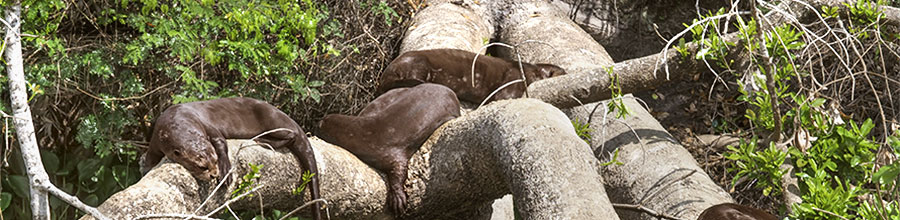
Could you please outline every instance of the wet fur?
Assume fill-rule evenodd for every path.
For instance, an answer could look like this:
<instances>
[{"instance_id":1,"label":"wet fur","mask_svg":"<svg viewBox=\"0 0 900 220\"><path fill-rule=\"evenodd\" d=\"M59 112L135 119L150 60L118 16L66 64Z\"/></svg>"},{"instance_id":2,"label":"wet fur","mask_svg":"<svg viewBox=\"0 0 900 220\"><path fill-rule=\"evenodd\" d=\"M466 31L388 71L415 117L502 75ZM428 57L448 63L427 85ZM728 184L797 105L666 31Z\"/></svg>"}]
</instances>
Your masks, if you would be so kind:
<instances>
[{"instance_id":1,"label":"wet fur","mask_svg":"<svg viewBox=\"0 0 900 220\"><path fill-rule=\"evenodd\" d=\"M370 103L356 116L330 114L324 117L320 124L318 136L324 140L348 150L365 163L382 172L387 174L388 194L387 200L389 209L397 216L401 216L405 213L407 197L404 187L407 177L407 167L410 158L433 132L443 123L459 116L459 103L453 91L446 87L435 84L422 84L411 88L400 88L391 90L380 96Z\"/></svg>"},{"instance_id":2,"label":"wet fur","mask_svg":"<svg viewBox=\"0 0 900 220\"><path fill-rule=\"evenodd\" d=\"M732 203L722 203L708 208L702 212L698 218L698 220L778 220L775 216L759 209L741 205Z\"/></svg>"},{"instance_id":3,"label":"wet fur","mask_svg":"<svg viewBox=\"0 0 900 220\"><path fill-rule=\"evenodd\" d=\"M274 148L287 147L298 159L303 168L313 173L318 173L314 155L305 133L295 121L273 106L265 102L249 98L225 98L220 99L179 104L167 108L158 118L153 129L149 149L142 157L142 171L147 171L158 163L165 156L183 166L194 176L205 181L225 177L226 185L230 180L230 175L225 176L231 167L227 151L226 139L248 139L267 131L278 128L285 128L291 130L274 132L258 138L256 142L268 144ZM309 186L311 199L319 199L318 177L314 175ZM321 219L319 212L313 211L314 219ZM320 206L317 202L312 210L319 210Z\"/></svg>"},{"instance_id":4,"label":"wet fur","mask_svg":"<svg viewBox=\"0 0 900 220\"><path fill-rule=\"evenodd\" d=\"M460 100L475 103L480 103L492 92L508 82L521 78L521 73L518 62L490 56L479 55L475 65L475 86L472 85L472 62L476 54L468 51L456 49L433 49L431 50L411 51L405 53L393 60L385 70L377 88L377 94L382 94L393 88L410 87L426 82L439 84L447 86L455 92ZM565 70L557 66L549 64L531 64L522 62L527 84L542 79L565 74ZM490 99L495 100L518 98L522 97L527 87L521 83L516 83L501 90Z\"/></svg>"}]
</instances>

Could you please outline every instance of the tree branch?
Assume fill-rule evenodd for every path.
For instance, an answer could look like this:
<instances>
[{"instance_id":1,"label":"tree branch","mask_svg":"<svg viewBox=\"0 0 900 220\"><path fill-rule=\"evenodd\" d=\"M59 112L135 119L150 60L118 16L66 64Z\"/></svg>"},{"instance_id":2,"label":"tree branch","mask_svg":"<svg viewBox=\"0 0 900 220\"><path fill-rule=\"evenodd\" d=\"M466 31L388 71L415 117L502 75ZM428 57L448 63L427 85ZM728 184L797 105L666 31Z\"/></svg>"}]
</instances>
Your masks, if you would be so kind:
<instances>
[{"instance_id":1,"label":"tree branch","mask_svg":"<svg viewBox=\"0 0 900 220\"><path fill-rule=\"evenodd\" d=\"M8 27L5 39L8 45L5 52L9 77L10 99L12 103L14 123L29 181L32 215L34 219L50 219L48 192L79 209L96 217L104 220L108 219L95 208L85 205L76 197L69 195L56 187L51 183L42 163L35 135L30 108L27 103L28 97L26 90L22 52L21 40L18 34L21 23L20 15L21 11L20 2L16 1L6 7L6 18L3 23Z\"/></svg>"}]
</instances>

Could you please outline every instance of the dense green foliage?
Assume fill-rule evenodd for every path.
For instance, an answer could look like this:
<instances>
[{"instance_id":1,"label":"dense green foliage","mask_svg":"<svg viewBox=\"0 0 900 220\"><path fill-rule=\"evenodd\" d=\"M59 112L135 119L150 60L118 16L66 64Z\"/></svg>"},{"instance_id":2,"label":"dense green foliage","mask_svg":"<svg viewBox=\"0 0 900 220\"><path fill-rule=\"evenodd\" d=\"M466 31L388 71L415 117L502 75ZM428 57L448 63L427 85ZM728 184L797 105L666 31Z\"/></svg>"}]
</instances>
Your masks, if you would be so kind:
<instances>
[{"instance_id":1,"label":"dense green foliage","mask_svg":"<svg viewBox=\"0 0 900 220\"><path fill-rule=\"evenodd\" d=\"M153 0L102 0L92 1L24 0L22 32L30 103L36 113L35 120L44 124L38 128L38 137L41 141L45 166L54 183L93 206L140 179L136 161L148 139L143 131L152 124L154 116L171 104L233 96L246 96L282 103L281 109L289 112L306 103L320 101L324 75L312 72L308 66L341 56L340 51L326 39L342 37L341 24L330 19L330 12L323 4L312 0L238 0L234 1L184 0L161 1ZM27 219L30 214L27 198L27 180L19 156L9 156L11 166L3 170L0 203L4 219ZM54 198L50 207L56 220L77 218L77 212ZM9 112L6 71L0 73L0 111ZM381 1L365 1L384 14L386 20L393 21L398 15ZM5 127L4 134L13 137Z\"/></svg>"}]
</instances>

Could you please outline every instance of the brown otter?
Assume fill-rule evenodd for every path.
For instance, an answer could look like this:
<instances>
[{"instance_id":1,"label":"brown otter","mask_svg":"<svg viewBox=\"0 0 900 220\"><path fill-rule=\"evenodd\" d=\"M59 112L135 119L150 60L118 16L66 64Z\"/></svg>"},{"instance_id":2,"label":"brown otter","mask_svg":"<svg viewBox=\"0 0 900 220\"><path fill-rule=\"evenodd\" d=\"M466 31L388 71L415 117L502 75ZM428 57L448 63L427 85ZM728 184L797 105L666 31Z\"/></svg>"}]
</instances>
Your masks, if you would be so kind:
<instances>
[{"instance_id":1,"label":"brown otter","mask_svg":"<svg viewBox=\"0 0 900 220\"><path fill-rule=\"evenodd\" d=\"M775 216L759 209L741 205L732 203L723 203L708 208L702 212L698 218L698 220L778 220Z\"/></svg>"},{"instance_id":2,"label":"brown otter","mask_svg":"<svg viewBox=\"0 0 900 220\"><path fill-rule=\"evenodd\" d=\"M518 62L495 57L480 55L476 61L474 87L472 81L472 64L476 54L468 51L456 49L433 49L431 50L411 51L405 53L393 60L385 70L377 88L377 94L381 94L393 88L414 86L426 82L441 84L451 88L457 95L460 100L476 103L480 103L492 92L507 83L517 79L521 79L522 74L519 69ZM532 64L521 62L525 75L527 84L542 79L565 74L565 70L557 66L549 64ZM527 86L521 83L515 83L498 92L490 100L498 100L522 97Z\"/></svg>"},{"instance_id":3,"label":"brown otter","mask_svg":"<svg viewBox=\"0 0 900 220\"><path fill-rule=\"evenodd\" d=\"M153 131L148 151L141 158L141 170L146 171L153 167L165 156L183 166L194 176L204 181L220 178L229 184L231 176L227 174L231 167L227 152L226 139L247 139L273 129L284 128L289 130L272 132L257 139L257 142L268 144L274 148L287 147L298 158L303 169L317 174L317 167L312 149L304 132L296 122L275 107L265 102L249 98L224 98L220 99L179 104L167 108L157 119ZM311 199L319 199L318 176L313 176L309 186ZM313 208L314 219L320 219L320 205L316 203Z\"/></svg>"},{"instance_id":4,"label":"brown otter","mask_svg":"<svg viewBox=\"0 0 900 220\"><path fill-rule=\"evenodd\" d=\"M317 135L323 140L348 150L365 163L382 172L387 174L388 194L387 201L389 209L398 217L405 213L407 195L403 188L407 177L407 166L410 158L433 132L441 125L447 121L459 116L459 103L453 91L442 85L425 83L411 88L400 88L391 90L372 101L356 116L333 114L326 115L320 123Z\"/></svg>"}]
</instances>

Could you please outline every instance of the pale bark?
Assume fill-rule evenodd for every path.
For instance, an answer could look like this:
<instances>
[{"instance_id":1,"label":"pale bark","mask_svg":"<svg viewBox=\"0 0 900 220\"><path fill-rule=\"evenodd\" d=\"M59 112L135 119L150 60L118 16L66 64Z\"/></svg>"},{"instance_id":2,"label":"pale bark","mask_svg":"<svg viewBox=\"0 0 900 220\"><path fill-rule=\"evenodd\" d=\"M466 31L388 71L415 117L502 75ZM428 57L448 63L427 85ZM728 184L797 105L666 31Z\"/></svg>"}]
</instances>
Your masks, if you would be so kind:
<instances>
[{"instance_id":1,"label":"pale bark","mask_svg":"<svg viewBox=\"0 0 900 220\"><path fill-rule=\"evenodd\" d=\"M25 81L21 39L19 35L21 6L18 0L5 8L6 15L4 22L7 26L5 41L7 47L5 52L9 79L10 96L16 133L29 181L30 202L33 219L38 220L51 219L48 192L81 210L103 219L107 219L94 208L86 205L79 201L76 197L69 195L57 188L51 183L42 163L34 130L30 108L28 104L28 97Z\"/></svg>"},{"instance_id":2,"label":"pale bark","mask_svg":"<svg viewBox=\"0 0 900 220\"><path fill-rule=\"evenodd\" d=\"M10 98L12 106L14 123L29 181L30 197L30 202L33 219L50 219L49 210L49 203L47 191L41 190L40 185L45 184L50 181L41 162L40 154L37 144L33 126L31 112L27 102L28 95L26 90L24 74L23 58L21 51L21 40L18 34L20 23L19 15L21 12L20 2L16 2L5 8L6 15L4 20L12 27L7 27L6 35L6 39L8 45L5 52L9 77Z\"/></svg>"},{"instance_id":3,"label":"pale bark","mask_svg":"<svg viewBox=\"0 0 900 220\"><path fill-rule=\"evenodd\" d=\"M466 1L461 4L455 4L448 0L431 0L425 2L428 6L417 13L406 33L400 49L401 53L409 51L442 48L453 48L482 53L481 49L492 36L495 27L491 24L491 14L484 5Z\"/></svg>"},{"instance_id":4,"label":"pale bark","mask_svg":"<svg viewBox=\"0 0 900 220\"><path fill-rule=\"evenodd\" d=\"M597 207L609 206L597 169L597 162L584 142L577 138L567 118L557 109L535 100L525 99L494 103L449 122L440 128L413 157L410 164L409 179L406 184L410 200L409 218L415 219L456 218L468 210L477 209L510 192L517 198L517 206L525 219L616 219ZM381 175L364 164L347 151L316 139L311 139L311 143L316 152L323 198L328 200L333 219L390 219L384 210L386 187ZM100 206L101 211L110 213L114 219L127 219L146 214L176 213L188 214L198 206L212 186L197 183L181 166L166 162L152 170L138 183L114 195ZM230 140L229 145L232 154L237 177L247 172L247 163L264 164L258 184L265 185L254 193L261 198L264 207L286 210L299 206L305 200L290 194L290 190L297 186L299 181L298 165L293 156L285 152L277 152L257 146L246 147L238 153L238 142ZM232 205L235 210L245 210L259 207L259 201L255 198L241 201ZM216 194L204 211L221 204L225 197ZM225 188L229 192L235 188L233 184Z\"/></svg>"},{"instance_id":5,"label":"pale bark","mask_svg":"<svg viewBox=\"0 0 900 220\"><path fill-rule=\"evenodd\" d=\"M601 172L606 182L605 186L612 202L642 205L656 211L685 219L695 219L704 209L719 203L732 202L732 198L708 176L687 151L645 110L631 97L623 100L632 112L624 121L632 128L620 123L603 123L602 116L606 113L602 109L595 113L592 128L592 147L597 157L606 156L615 149L619 149L619 160L625 164L604 166ZM545 2L536 1L524 3L515 3L510 8L524 8L510 14L500 33L501 40L518 46L524 61L535 63L552 63L571 71L569 77L557 77L539 81L529 87L529 96L545 99L554 104L579 102L567 95L576 93L562 93L566 90L576 92L599 91L593 88L609 84L597 85L595 79L607 77L603 67L612 65L612 60L590 36L566 18L553 6ZM570 117L583 123L587 121L595 103L568 109ZM623 219L656 219L646 214L619 209L619 217ZM526 44L527 40L547 41L553 46ZM634 136L635 131L641 138L642 145ZM586 99L585 103L599 101L594 99ZM619 66L623 68L642 68L631 66ZM573 85L584 85L580 88L570 87ZM566 36L564 40L555 36ZM532 17L528 14L541 14ZM599 149L603 145L607 148Z\"/></svg>"}]
</instances>

